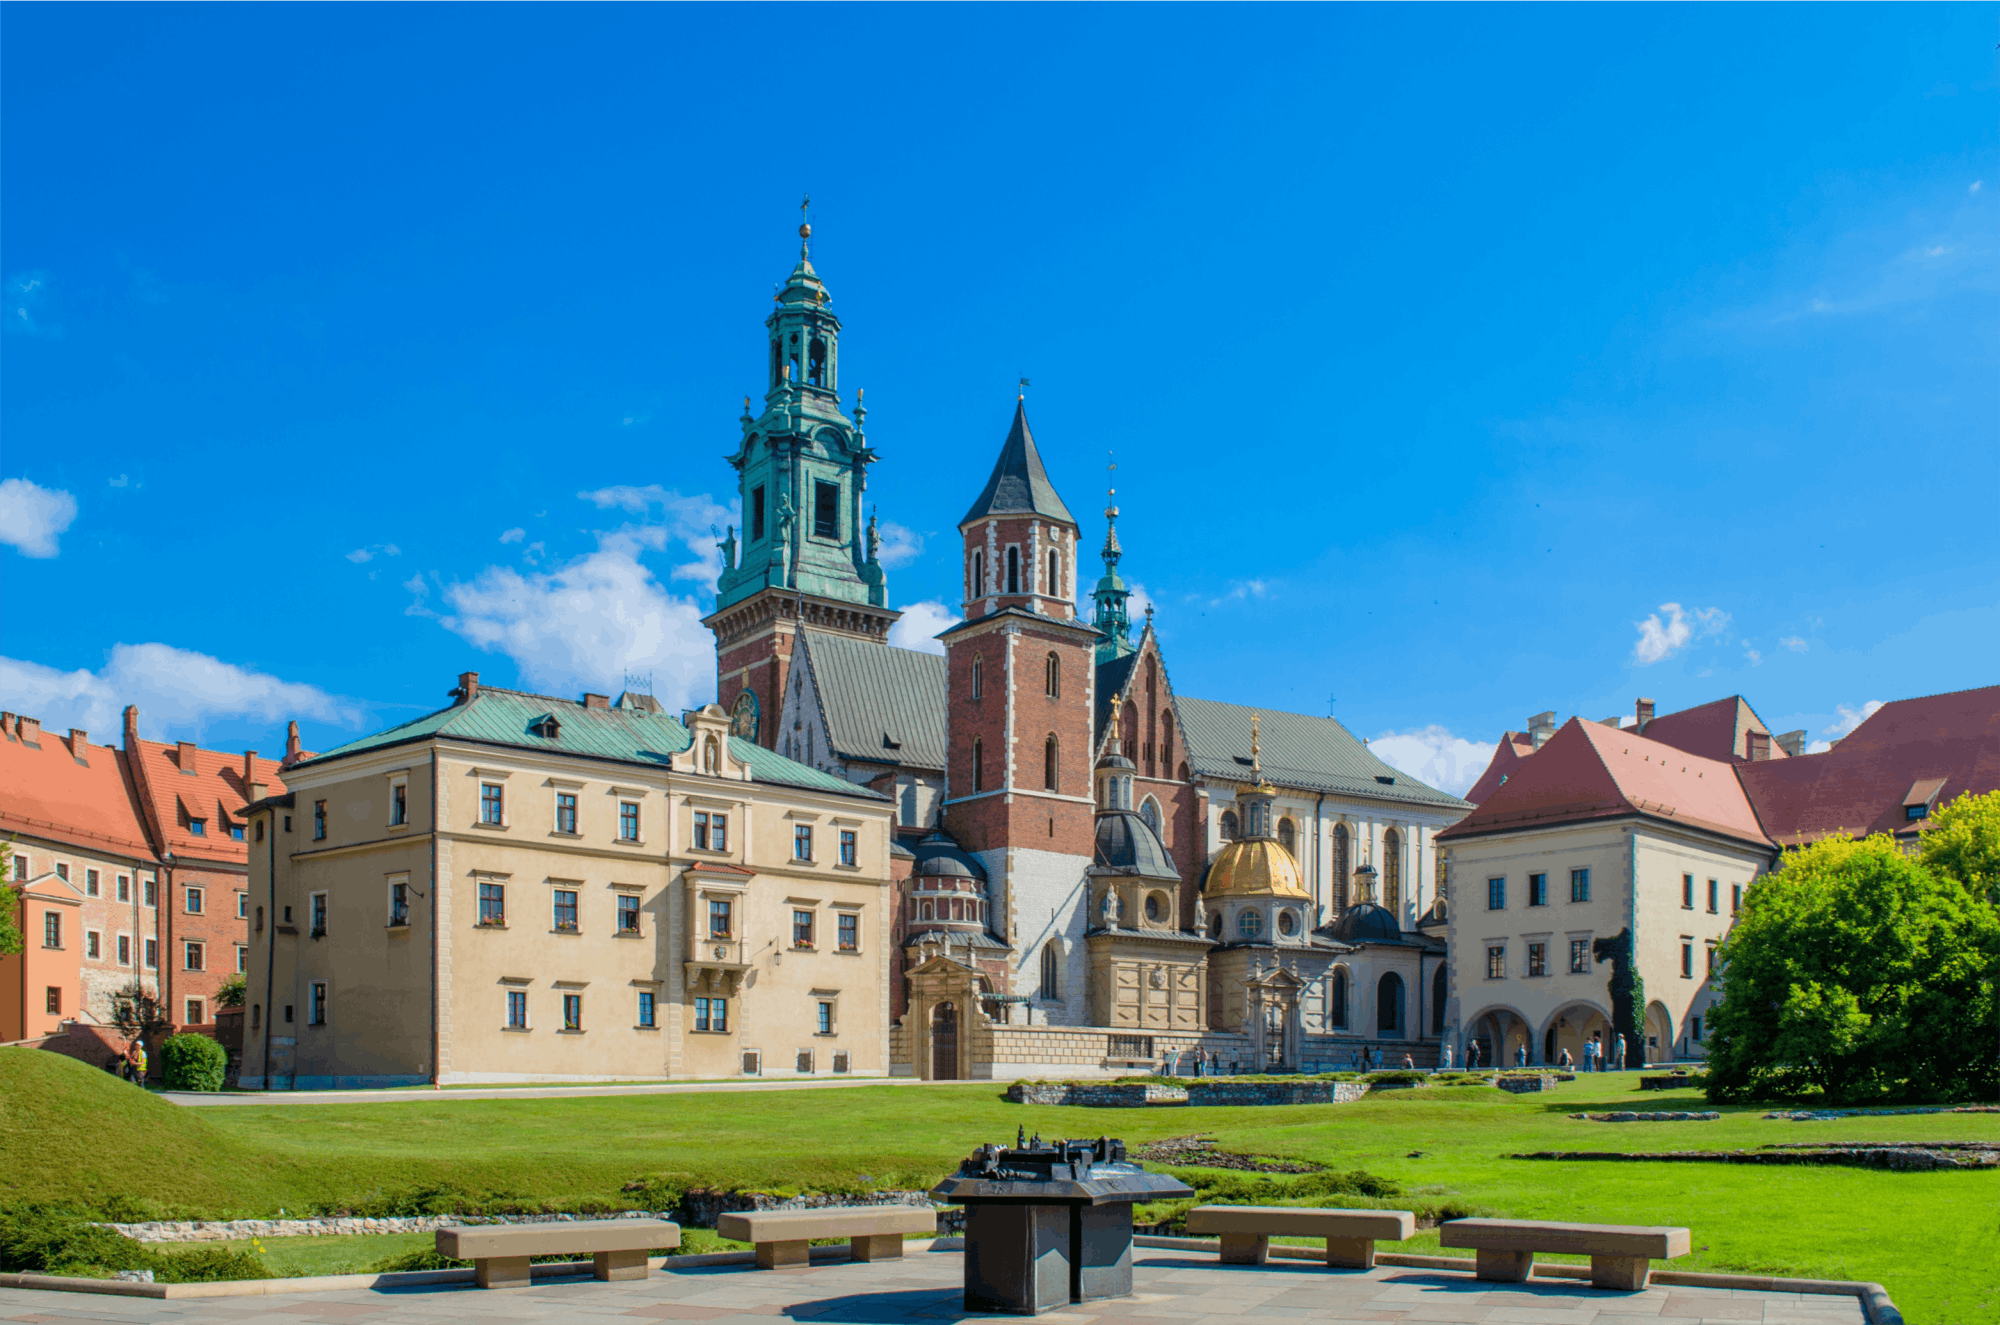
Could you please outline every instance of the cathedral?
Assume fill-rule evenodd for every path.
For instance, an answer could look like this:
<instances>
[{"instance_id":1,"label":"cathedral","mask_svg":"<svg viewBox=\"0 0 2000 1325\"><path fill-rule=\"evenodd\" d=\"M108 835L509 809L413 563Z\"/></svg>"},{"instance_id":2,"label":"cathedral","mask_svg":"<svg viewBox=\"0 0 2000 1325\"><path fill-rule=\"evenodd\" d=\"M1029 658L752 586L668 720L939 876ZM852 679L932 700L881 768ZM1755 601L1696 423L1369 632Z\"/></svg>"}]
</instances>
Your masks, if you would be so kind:
<instances>
[{"instance_id":1,"label":"cathedral","mask_svg":"<svg viewBox=\"0 0 2000 1325\"><path fill-rule=\"evenodd\" d=\"M738 736L882 794L897 806L895 931L889 1012L892 1071L931 1079L1088 1075L1146 1068L1305 1071L1351 1067L1378 1050L1384 1063L1436 1063L1450 997L1435 837L1471 807L1386 765L1334 719L1176 693L1149 611L1134 635L1113 503L1106 504L1100 575L1084 594L1085 532L1050 478L1019 399L987 481L958 522L962 620L939 635L943 656L889 644L896 620L873 519L863 520L870 448L860 391L846 408L839 384L840 322L809 254L810 227L801 227L800 256L766 320L768 377L760 413L747 398L734 453L744 526L725 537L714 613L719 701Z\"/></svg>"}]
</instances>

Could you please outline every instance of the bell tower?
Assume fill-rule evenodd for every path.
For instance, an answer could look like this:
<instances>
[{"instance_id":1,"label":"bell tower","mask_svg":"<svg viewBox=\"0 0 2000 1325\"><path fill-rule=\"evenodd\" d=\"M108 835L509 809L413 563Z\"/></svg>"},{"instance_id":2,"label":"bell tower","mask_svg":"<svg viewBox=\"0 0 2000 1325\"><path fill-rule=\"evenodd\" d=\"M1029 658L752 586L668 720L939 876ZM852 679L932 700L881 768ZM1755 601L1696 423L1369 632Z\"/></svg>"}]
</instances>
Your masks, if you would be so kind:
<instances>
[{"instance_id":1,"label":"bell tower","mask_svg":"<svg viewBox=\"0 0 2000 1325\"><path fill-rule=\"evenodd\" d=\"M864 435L865 409L858 389L852 419L842 412L838 385L840 322L831 310L829 293L810 262L811 226L800 224L800 260L774 298L777 306L767 318L767 385L761 412L753 416L746 396L738 448L726 458L737 473L744 526L724 537L716 610L704 620L717 638L717 702L732 716L732 734L775 749L777 720L799 628L803 625L882 643L900 613L887 609L886 578L878 559L874 521L862 519L867 469L877 458Z\"/></svg>"}]
</instances>

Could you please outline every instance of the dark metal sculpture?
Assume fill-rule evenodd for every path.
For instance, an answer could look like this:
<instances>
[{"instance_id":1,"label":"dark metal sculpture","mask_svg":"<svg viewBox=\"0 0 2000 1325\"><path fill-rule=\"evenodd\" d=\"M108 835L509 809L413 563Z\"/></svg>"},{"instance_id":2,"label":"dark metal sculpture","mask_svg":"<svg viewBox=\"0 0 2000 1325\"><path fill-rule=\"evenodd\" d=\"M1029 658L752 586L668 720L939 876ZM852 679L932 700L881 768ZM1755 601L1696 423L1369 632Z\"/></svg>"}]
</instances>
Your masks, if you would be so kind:
<instances>
[{"instance_id":1,"label":"dark metal sculpture","mask_svg":"<svg viewBox=\"0 0 2000 1325\"><path fill-rule=\"evenodd\" d=\"M1018 1134L1014 1149L985 1144L930 1193L937 1199L965 1206L965 1310L1034 1315L1074 1303L1128 1296L1132 1289L1132 1210L1135 1203L1194 1195L1193 1190L1172 1177L1154 1174L1126 1158L1124 1142L1104 1137L1089 1141L1026 1139Z\"/></svg>"}]
</instances>

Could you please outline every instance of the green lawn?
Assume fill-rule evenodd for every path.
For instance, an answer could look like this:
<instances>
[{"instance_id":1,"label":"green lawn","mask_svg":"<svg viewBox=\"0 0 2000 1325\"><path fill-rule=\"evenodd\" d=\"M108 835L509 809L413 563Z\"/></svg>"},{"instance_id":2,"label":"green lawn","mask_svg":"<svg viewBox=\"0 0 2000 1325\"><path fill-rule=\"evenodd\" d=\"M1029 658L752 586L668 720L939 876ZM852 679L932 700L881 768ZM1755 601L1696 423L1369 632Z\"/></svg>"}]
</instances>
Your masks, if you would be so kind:
<instances>
[{"instance_id":1,"label":"green lawn","mask_svg":"<svg viewBox=\"0 0 2000 1325\"><path fill-rule=\"evenodd\" d=\"M434 1183L520 1201L630 1203L620 1189L631 1180L779 1190L930 1186L978 1143L1012 1140L1017 1124L1048 1137L1109 1133L1133 1142L1205 1131L1224 1149L1364 1169L1402 1183L1414 1201L1454 1201L1516 1217L1690 1226L1697 1251L1676 1267L1883 1281L1913 1325L2000 1324L2000 1175L1712 1165L1516 1161L1504 1154L1525 1150L1734 1148L1807 1140L2000 1140L2000 1115L1930 1115L1823 1122L1763 1121L1760 1110L1727 1110L1719 1122L1604 1124L1568 1120L1572 1110L1707 1107L1690 1092L1637 1096L1637 1075L1582 1077L1548 1095L1512 1096L1486 1088L1386 1092L1353 1105L1105 1110L1008 1105L996 1084L783 1092L179 1109L57 1055L0 1049L0 1199L136 1197L188 1215L264 1216L381 1199Z\"/></svg>"}]
</instances>

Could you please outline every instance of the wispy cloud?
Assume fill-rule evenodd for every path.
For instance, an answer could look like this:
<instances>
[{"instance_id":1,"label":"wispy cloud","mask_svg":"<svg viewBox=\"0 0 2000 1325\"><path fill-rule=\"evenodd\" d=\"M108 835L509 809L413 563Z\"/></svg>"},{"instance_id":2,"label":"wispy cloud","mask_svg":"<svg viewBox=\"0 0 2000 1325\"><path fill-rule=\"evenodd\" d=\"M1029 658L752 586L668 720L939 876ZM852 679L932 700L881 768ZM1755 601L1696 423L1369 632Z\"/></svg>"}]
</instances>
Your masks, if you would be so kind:
<instances>
[{"instance_id":1,"label":"wispy cloud","mask_svg":"<svg viewBox=\"0 0 2000 1325\"><path fill-rule=\"evenodd\" d=\"M678 581L693 580L711 587L722 571L720 540L723 526L737 523L734 506L722 506L706 493L688 497L656 484L642 486L620 485L576 494L601 509L616 509L641 518L612 532L599 534L600 540L628 539L639 547L662 553L677 543L694 559L675 566L668 578Z\"/></svg>"},{"instance_id":2,"label":"wispy cloud","mask_svg":"<svg viewBox=\"0 0 2000 1325\"><path fill-rule=\"evenodd\" d=\"M877 526L881 541L877 558L885 568L894 569L916 560L923 552L926 542L926 536L893 522L882 522Z\"/></svg>"},{"instance_id":3,"label":"wispy cloud","mask_svg":"<svg viewBox=\"0 0 2000 1325\"><path fill-rule=\"evenodd\" d=\"M78 514L78 503L70 492L43 488L26 479L12 478L0 482L0 543L13 546L26 556L39 559L54 558L59 552L58 537L69 528Z\"/></svg>"},{"instance_id":4,"label":"wispy cloud","mask_svg":"<svg viewBox=\"0 0 2000 1325\"><path fill-rule=\"evenodd\" d=\"M169 732L198 736L208 723L226 718L254 718L268 723L290 718L318 719L349 727L358 726L366 716L361 706L311 685L288 681L203 654L156 643L114 645L103 669L63 671L29 661L0 657L0 692L8 708L42 718L45 728L78 727L97 733L97 739L117 740L125 704L138 705L141 733L151 739L164 739Z\"/></svg>"},{"instance_id":5,"label":"wispy cloud","mask_svg":"<svg viewBox=\"0 0 2000 1325\"><path fill-rule=\"evenodd\" d=\"M344 555L352 563L360 564L370 562L378 555L390 557L400 556L400 548L393 544L377 544L358 548Z\"/></svg>"},{"instance_id":6,"label":"wispy cloud","mask_svg":"<svg viewBox=\"0 0 2000 1325\"><path fill-rule=\"evenodd\" d=\"M35 270L9 276L5 283L6 304L4 325L7 333L59 338L63 329L50 321L51 289L49 275L45 271Z\"/></svg>"},{"instance_id":7,"label":"wispy cloud","mask_svg":"<svg viewBox=\"0 0 2000 1325\"><path fill-rule=\"evenodd\" d=\"M1807 652L1809 647L1808 642L1799 636L1782 637L1779 643L1787 649L1791 651L1800 653Z\"/></svg>"},{"instance_id":8,"label":"wispy cloud","mask_svg":"<svg viewBox=\"0 0 2000 1325\"><path fill-rule=\"evenodd\" d=\"M524 528L516 527L504 531L499 537L498 541L503 544L521 543L525 538L526 532Z\"/></svg>"},{"instance_id":9,"label":"wispy cloud","mask_svg":"<svg viewBox=\"0 0 2000 1325\"><path fill-rule=\"evenodd\" d=\"M1394 768L1436 788L1458 796L1466 793L1491 761L1496 745L1460 738L1439 724L1402 732L1386 731L1369 742L1368 750Z\"/></svg>"},{"instance_id":10,"label":"wispy cloud","mask_svg":"<svg viewBox=\"0 0 2000 1325\"><path fill-rule=\"evenodd\" d=\"M125 488L130 486L129 475L122 473L117 476L108 480L108 486L115 488Z\"/></svg>"},{"instance_id":11,"label":"wispy cloud","mask_svg":"<svg viewBox=\"0 0 2000 1325\"><path fill-rule=\"evenodd\" d=\"M1714 607L1687 612L1679 603L1670 602L1660 605L1658 612L1641 621L1633 623L1640 635L1633 648L1632 660L1640 666L1652 665L1675 655L1696 637L1718 634L1726 628L1730 620L1729 614Z\"/></svg>"},{"instance_id":12,"label":"wispy cloud","mask_svg":"<svg viewBox=\"0 0 2000 1325\"><path fill-rule=\"evenodd\" d=\"M1822 729L1822 734L1832 739L1813 742L1808 748L1808 753L1821 753L1831 748L1834 741L1844 738L1855 730L1869 717L1884 706L1884 701L1870 700L1857 707L1836 704L1837 720Z\"/></svg>"},{"instance_id":13,"label":"wispy cloud","mask_svg":"<svg viewBox=\"0 0 2000 1325\"><path fill-rule=\"evenodd\" d=\"M1762 657L1762 653L1758 650L1754 648L1746 648L1745 656L1753 667L1761 665Z\"/></svg>"},{"instance_id":14,"label":"wispy cloud","mask_svg":"<svg viewBox=\"0 0 2000 1325\"><path fill-rule=\"evenodd\" d=\"M933 636L959 623L962 619L940 601L928 600L906 605L902 610L904 614L891 628L888 641L892 646L940 655L945 653L944 644Z\"/></svg>"}]
</instances>

